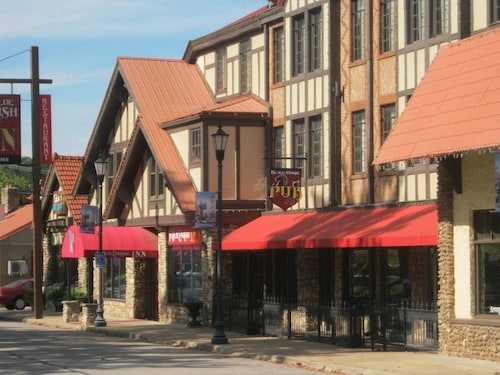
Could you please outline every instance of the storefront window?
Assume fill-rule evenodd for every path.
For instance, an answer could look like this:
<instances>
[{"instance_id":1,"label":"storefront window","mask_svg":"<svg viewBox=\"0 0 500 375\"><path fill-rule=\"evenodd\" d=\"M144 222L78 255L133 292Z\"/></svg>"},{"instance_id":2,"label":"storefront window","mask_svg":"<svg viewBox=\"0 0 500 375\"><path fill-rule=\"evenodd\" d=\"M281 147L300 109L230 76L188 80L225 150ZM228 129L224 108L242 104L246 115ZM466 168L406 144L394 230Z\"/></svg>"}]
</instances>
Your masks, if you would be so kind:
<instances>
[{"instance_id":1,"label":"storefront window","mask_svg":"<svg viewBox=\"0 0 500 375\"><path fill-rule=\"evenodd\" d=\"M199 249L187 246L174 249L169 252L169 303L184 303L204 300L203 299L201 273L201 253Z\"/></svg>"},{"instance_id":2,"label":"storefront window","mask_svg":"<svg viewBox=\"0 0 500 375\"><path fill-rule=\"evenodd\" d=\"M126 275L125 264L126 258L121 257L121 258L106 258L105 279L105 287L104 294L105 298L125 299L126 289Z\"/></svg>"}]
</instances>

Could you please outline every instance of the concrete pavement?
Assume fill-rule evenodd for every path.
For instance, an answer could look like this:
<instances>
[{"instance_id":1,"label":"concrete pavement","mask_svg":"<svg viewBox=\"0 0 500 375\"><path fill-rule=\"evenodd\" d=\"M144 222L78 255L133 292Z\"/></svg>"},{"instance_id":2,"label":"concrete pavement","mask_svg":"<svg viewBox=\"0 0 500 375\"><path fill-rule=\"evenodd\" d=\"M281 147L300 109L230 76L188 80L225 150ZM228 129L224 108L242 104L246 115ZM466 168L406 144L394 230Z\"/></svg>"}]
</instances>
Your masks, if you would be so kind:
<instances>
[{"instance_id":1,"label":"concrete pavement","mask_svg":"<svg viewBox=\"0 0 500 375\"><path fill-rule=\"evenodd\" d=\"M202 327L190 328L182 324L165 324L152 321L133 319L123 319L106 317L107 327L87 327L86 331L112 336L161 344L169 346L177 346L234 356L268 361L340 375L382 375L395 374L406 375L415 374L438 375L500 375L500 352L498 362L451 357L435 353L394 351L372 351L368 348L347 348L314 342L273 337L247 336L225 330L229 341L228 345L212 345L213 328ZM9 311L1 307L0 312L0 319L19 321L31 324L66 330L83 330L81 323L64 323L62 317L62 313L44 312L43 319L35 319L32 311L27 309L23 311Z\"/></svg>"}]
</instances>

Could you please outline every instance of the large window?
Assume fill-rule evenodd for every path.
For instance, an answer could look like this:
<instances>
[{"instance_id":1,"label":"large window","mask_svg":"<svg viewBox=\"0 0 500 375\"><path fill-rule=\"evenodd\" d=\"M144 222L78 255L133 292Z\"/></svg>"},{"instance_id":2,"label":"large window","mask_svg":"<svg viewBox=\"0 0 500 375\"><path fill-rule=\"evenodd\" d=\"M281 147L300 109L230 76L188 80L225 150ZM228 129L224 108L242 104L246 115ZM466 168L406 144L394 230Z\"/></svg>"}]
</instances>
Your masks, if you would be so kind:
<instances>
[{"instance_id":1,"label":"large window","mask_svg":"<svg viewBox=\"0 0 500 375\"><path fill-rule=\"evenodd\" d=\"M222 92L226 90L226 52L225 48L221 48L216 51L216 92Z\"/></svg>"},{"instance_id":2,"label":"large window","mask_svg":"<svg viewBox=\"0 0 500 375\"><path fill-rule=\"evenodd\" d=\"M483 210L481 211L475 211L473 216L474 224L474 231L476 243L476 280L477 286L476 290L477 309L479 314L485 314L500 315L500 217L500 213Z\"/></svg>"},{"instance_id":3,"label":"large window","mask_svg":"<svg viewBox=\"0 0 500 375\"><path fill-rule=\"evenodd\" d=\"M126 291L126 258L120 257L115 257L113 258L107 258L105 267L105 284L104 297L108 298L121 299L125 299Z\"/></svg>"},{"instance_id":4,"label":"large window","mask_svg":"<svg viewBox=\"0 0 500 375\"><path fill-rule=\"evenodd\" d=\"M169 277L168 282L168 303L183 303L203 300L201 273L201 253L198 248L190 247L183 247L179 248L175 248L169 251L168 268Z\"/></svg>"},{"instance_id":5,"label":"large window","mask_svg":"<svg viewBox=\"0 0 500 375\"><path fill-rule=\"evenodd\" d=\"M357 111L352 114L352 135L353 163L353 173L355 174L364 173L366 170L366 146L365 111Z\"/></svg>"},{"instance_id":6,"label":"large window","mask_svg":"<svg viewBox=\"0 0 500 375\"><path fill-rule=\"evenodd\" d=\"M319 7L309 11L295 16L292 20L292 75L295 76L305 73L306 71L311 72L321 68L322 64L322 9Z\"/></svg>"},{"instance_id":7,"label":"large window","mask_svg":"<svg viewBox=\"0 0 500 375\"><path fill-rule=\"evenodd\" d=\"M308 43L309 45L309 71L313 71L321 68L322 38L322 17L321 8L317 8L309 13Z\"/></svg>"},{"instance_id":8,"label":"large window","mask_svg":"<svg viewBox=\"0 0 500 375\"><path fill-rule=\"evenodd\" d=\"M389 104L387 105L383 105L381 108L381 115L382 135L382 143L386 140L395 123L395 104Z\"/></svg>"},{"instance_id":9,"label":"large window","mask_svg":"<svg viewBox=\"0 0 500 375\"><path fill-rule=\"evenodd\" d=\"M293 75L295 76L304 73L305 69L304 67L305 43L305 23L304 14L301 14L294 17L292 21L292 57L293 55L292 65Z\"/></svg>"},{"instance_id":10,"label":"large window","mask_svg":"<svg viewBox=\"0 0 500 375\"><path fill-rule=\"evenodd\" d=\"M495 23L500 21L500 0L490 0L490 23Z\"/></svg>"},{"instance_id":11,"label":"large window","mask_svg":"<svg viewBox=\"0 0 500 375\"><path fill-rule=\"evenodd\" d=\"M149 195L150 199L159 199L163 198L164 194L164 184L163 175L158 166L154 158L150 156L149 163L149 171L150 175L149 184L150 189L149 190Z\"/></svg>"},{"instance_id":12,"label":"large window","mask_svg":"<svg viewBox=\"0 0 500 375\"><path fill-rule=\"evenodd\" d=\"M360 60L364 58L364 50L365 28L365 24L364 19L365 15L364 0L352 0L351 18L352 22L351 28L352 32L351 39L352 37L352 61L356 61Z\"/></svg>"},{"instance_id":13,"label":"large window","mask_svg":"<svg viewBox=\"0 0 500 375\"><path fill-rule=\"evenodd\" d=\"M424 4L424 0L407 0L407 15L408 19L407 26L407 42L412 43L416 41L424 39L425 21Z\"/></svg>"},{"instance_id":14,"label":"large window","mask_svg":"<svg viewBox=\"0 0 500 375\"><path fill-rule=\"evenodd\" d=\"M239 51L240 73L240 92L242 93L251 92L251 44L249 39L241 42Z\"/></svg>"},{"instance_id":15,"label":"large window","mask_svg":"<svg viewBox=\"0 0 500 375\"><path fill-rule=\"evenodd\" d=\"M449 0L431 0L431 24L430 22L431 30L431 36L435 36L448 33L450 25L450 13Z\"/></svg>"},{"instance_id":16,"label":"large window","mask_svg":"<svg viewBox=\"0 0 500 375\"><path fill-rule=\"evenodd\" d=\"M303 119L293 121L293 133L294 137L293 141L294 151L294 157L298 159L294 159L294 168L304 169L303 168L305 164L303 159L300 158L305 158L305 146L306 148L305 139L306 136L305 131L305 123Z\"/></svg>"},{"instance_id":17,"label":"large window","mask_svg":"<svg viewBox=\"0 0 500 375\"><path fill-rule=\"evenodd\" d=\"M284 78L284 34L283 27L278 27L273 30L273 48L274 66L273 83L278 83L283 82Z\"/></svg>"},{"instance_id":18,"label":"large window","mask_svg":"<svg viewBox=\"0 0 500 375\"><path fill-rule=\"evenodd\" d=\"M109 195L119 166L121 161L122 155L122 150L114 150L108 155L107 162L107 170L105 178L107 179L106 188L106 195Z\"/></svg>"},{"instance_id":19,"label":"large window","mask_svg":"<svg viewBox=\"0 0 500 375\"><path fill-rule=\"evenodd\" d=\"M310 135L309 140L310 160L309 177L321 177L323 174L323 128L322 123L321 116L316 116L310 119Z\"/></svg>"},{"instance_id":20,"label":"large window","mask_svg":"<svg viewBox=\"0 0 500 375\"><path fill-rule=\"evenodd\" d=\"M284 157L284 144L285 140L284 135L284 130L283 125L279 127L274 127L273 130L274 157L273 165L277 168L284 168L286 164Z\"/></svg>"},{"instance_id":21,"label":"large window","mask_svg":"<svg viewBox=\"0 0 500 375\"><path fill-rule=\"evenodd\" d=\"M395 50L395 0L382 0L380 4L381 9L380 13L381 21L381 53L389 52Z\"/></svg>"},{"instance_id":22,"label":"large window","mask_svg":"<svg viewBox=\"0 0 500 375\"><path fill-rule=\"evenodd\" d=\"M201 130L200 128L190 129L190 153L189 157L190 163L191 165L195 164L199 164L201 161Z\"/></svg>"}]
</instances>

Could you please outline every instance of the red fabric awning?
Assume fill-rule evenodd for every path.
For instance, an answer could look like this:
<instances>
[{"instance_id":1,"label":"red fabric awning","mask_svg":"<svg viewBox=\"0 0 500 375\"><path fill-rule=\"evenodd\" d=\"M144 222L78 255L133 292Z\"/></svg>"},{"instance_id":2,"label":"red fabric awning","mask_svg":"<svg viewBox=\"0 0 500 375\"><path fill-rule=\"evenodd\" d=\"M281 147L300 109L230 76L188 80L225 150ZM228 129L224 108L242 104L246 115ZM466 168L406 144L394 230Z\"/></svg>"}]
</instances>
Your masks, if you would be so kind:
<instances>
[{"instance_id":1,"label":"red fabric awning","mask_svg":"<svg viewBox=\"0 0 500 375\"><path fill-rule=\"evenodd\" d=\"M382 247L437 246L438 231L437 208L434 204L393 208L349 209L324 212L318 212L264 215L230 233L223 238L222 250L251 250L317 248L347 248Z\"/></svg>"},{"instance_id":2,"label":"red fabric awning","mask_svg":"<svg viewBox=\"0 0 500 375\"><path fill-rule=\"evenodd\" d=\"M156 235L141 227L117 227L103 226L103 250L106 256L114 257L158 258L158 243ZM90 233L81 233L78 225L73 225L68 228L63 241L62 252L62 258L74 258L93 257L99 249L99 228L96 226L94 234Z\"/></svg>"},{"instance_id":3,"label":"red fabric awning","mask_svg":"<svg viewBox=\"0 0 500 375\"><path fill-rule=\"evenodd\" d=\"M460 154L467 151L496 149L500 144L500 68L500 29L494 29L473 36L447 46L443 46L429 67L388 137L382 146L374 163L381 163Z\"/></svg>"}]
</instances>

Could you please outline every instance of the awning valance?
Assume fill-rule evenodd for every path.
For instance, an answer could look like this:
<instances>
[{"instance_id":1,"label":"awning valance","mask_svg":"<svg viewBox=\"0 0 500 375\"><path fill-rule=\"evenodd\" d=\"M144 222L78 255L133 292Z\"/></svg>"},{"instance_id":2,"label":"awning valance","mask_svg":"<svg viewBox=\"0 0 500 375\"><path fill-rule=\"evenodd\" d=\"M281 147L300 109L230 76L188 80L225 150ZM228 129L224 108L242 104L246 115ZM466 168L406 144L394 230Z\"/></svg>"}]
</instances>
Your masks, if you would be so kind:
<instances>
[{"instance_id":1,"label":"awning valance","mask_svg":"<svg viewBox=\"0 0 500 375\"><path fill-rule=\"evenodd\" d=\"M156 235L141 227L117 227L103 226L103 236L102 238L103 250L108 257L126 257L149 258L158 258L158 243ZM94 234L90 233L80 233L80 226L72 225L67 230L63 241L62 250L62 258L74 258L93 257L99 249L99 228L96 226Z\"/></svg>"},{"instance_id":2,"label":"awning valance","mask_svg":"<svg viewBox=\"0 0 500 375\"><path fill-rule=\"evenodd\" d=\"M476 150L496 150L500 143L500 29L494 29L473 36L447 46L443 46L429 67L388 137L382 146L374 162L382 163L450 155L460 155L464 152Z\"/></svg>"},{"instance_id":3,"label":"awning valance","mask_svg":"<svg viewBox=\"0 0 500 375\"><path fill-rule=\"evenodd\" d=\"M433 205L416 205L407 207L352 209L338 210L326 212L317 212L264 215L230 233L223 238L222 250L255 250L280 249L335 248L392 247L437 246L438 232L437 207Z\"/></svg>"}]
</instances>

